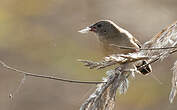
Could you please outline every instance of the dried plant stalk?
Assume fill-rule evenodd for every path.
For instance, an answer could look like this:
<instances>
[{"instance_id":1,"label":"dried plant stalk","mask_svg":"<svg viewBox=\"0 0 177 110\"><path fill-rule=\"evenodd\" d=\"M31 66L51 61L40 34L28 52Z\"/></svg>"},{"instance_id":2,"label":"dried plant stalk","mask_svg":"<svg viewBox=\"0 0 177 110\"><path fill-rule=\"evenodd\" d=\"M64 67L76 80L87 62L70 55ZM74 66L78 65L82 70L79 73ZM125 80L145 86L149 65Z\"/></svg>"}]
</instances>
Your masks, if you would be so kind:
<instances>
[{"instance_id":1,"label":"dried plant stalk","mask_svg":"<svg viewBox=\"0 0 177 110\"><path fill-rule=\"evenodd\" d=\"M129 74L126 73L123 68L125 68L125 64L124 67L119 67L114 70L111 70L107 72L108 77L103 80L107 82L108 83L105 83L99 84L95 92L91 95L90 96L81 107L80 110L112 110L114 107L115 100L116 94L118 88L120 93L125 93L127 91L128 87L128 78Z\"/></svg>"},{"instance_id":2,"label":"dried plant stalk","mask_svg":"<svg viewBox=\"0 0 177 110\"><path fill-rule=\"evenodd\" d=\"M154 37L150 40L146 42L143 46L143 48L160 48L173 47L177 46L177 21L168 27L164 29ZM168 49L163 49L151 50L145 51L145 50L140 53L148 56L153 56L157 55L162 54L161 59L162 60L167 57L170 53L172 51L176 49L177 48L166 48Z\"/></svg>"},{"instance_id":3,"label":"dried plant stalk","mask_svg":"<svg viewBox=\"0 0 177 110\"><path fill-rule=\"evenodd\" d=\"M173 70L172 83L171 91L169 96L169 100L171 104L172 103L174 99L175 95L176 97L177 91L177 60L174 64Z\"/></svg>"}]
</instances>

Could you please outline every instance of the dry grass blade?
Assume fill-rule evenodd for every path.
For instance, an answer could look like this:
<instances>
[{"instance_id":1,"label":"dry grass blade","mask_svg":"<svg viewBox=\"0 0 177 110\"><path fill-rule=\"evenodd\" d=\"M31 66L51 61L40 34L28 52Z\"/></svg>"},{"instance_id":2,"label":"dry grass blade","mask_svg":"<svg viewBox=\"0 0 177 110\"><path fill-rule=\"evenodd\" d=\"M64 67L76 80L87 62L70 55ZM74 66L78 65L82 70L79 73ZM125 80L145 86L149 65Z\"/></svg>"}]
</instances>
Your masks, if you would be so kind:
<instances>
[{"instance_id":1,"label":"dry grass blade","mask_svg":"<svg viewBox=\"0 0 177 110\"><path fill-rule=\"evenodd\" d=\"M174 99L175 95L176 97L177 91L177 60L174 64L173 71L172 84L171 91L169 96L169 100L171 104L172 103Z\"/></svg>"},{"instance_id":2,"label":"dry grass blade","mask_svg":"<svg viewBox=\"0 0 177 110\"><path fill-rule=\"evenodd\" d=\"M114 54L107 57L105 57L105 59L103 61L97 62L92 61L88 60L86 60L78 59L78 61L83 63L85 67L86 66L90 68L88 69L93 69L97 68L95 69L100 69L110 66L117 64L123 64L129 62L127 63L135 62L139 60L144 60L149 59L149 57L142 55L141 55L138 53L132 53L128 54L124 55L126 54Z\"/></svg>"},{"instance_id":3,"label":"dry grass blade","mask_svg":"<svg viewBox=\"0 0 177 110\"><path fill-rule=\"evenodd\" d=\"M86 66L90 68L88 69L96 69L94 68L99 69L101 69L106 67L111 66L117 63L116 61L112 61L112 60L107 61L105 60L100 62L96 62L88 60L84 60L80 59L78 61L83 63L85 67Z\"/></svg>"}]
</instances>

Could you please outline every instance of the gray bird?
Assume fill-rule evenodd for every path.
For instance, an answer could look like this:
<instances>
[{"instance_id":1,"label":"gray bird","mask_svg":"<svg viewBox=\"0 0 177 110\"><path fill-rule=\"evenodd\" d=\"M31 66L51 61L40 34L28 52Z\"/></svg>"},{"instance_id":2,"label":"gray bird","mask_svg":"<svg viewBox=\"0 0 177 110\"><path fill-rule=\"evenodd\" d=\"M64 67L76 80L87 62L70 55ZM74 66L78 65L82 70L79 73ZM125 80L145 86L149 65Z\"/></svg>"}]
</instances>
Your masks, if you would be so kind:
<instances>
[{"instance_id":1,"label":"gray bird","mask_svg":"<svg viewBox=\"0 0 177 110\"><path fill-rule=\"evenodd\" d=\"M139 48L141 48L141 43L130 33L124 29L120 27L113 22L109 20L101 20L96 23L91 25L92 26L86 27L86 28L79 31L81 33L86 33L90 31L96 33L98 36L99 41L100 41L102 46L104 50L105 55L116 54L126 54L137 51L135 50ZM151 66L152 65L149 65L143 68L139 69L140 72L145 75L150 72L152 71ZM135 48L134 50L132 49L121 49L114 46L113 45L123 46L127 47L131 47ZM136 66L137 68L145 64L147 64L147 61L144 60Z\"/></svg>"}]
</instances>

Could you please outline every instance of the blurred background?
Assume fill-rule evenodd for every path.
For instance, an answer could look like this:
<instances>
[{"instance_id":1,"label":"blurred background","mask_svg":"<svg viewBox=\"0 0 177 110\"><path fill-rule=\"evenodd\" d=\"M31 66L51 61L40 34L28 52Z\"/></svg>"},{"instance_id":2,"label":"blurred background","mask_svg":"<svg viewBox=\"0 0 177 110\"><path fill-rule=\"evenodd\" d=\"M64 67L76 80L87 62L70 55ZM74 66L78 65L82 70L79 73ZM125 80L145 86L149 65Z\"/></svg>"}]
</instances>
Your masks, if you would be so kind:
<instances>
[{"instance_id":1,"label":"blurred background","mask_svg":"<svg viewBox=\"0 0 177 110\"><path fill-rule=\"evenodd\" d=\"M101 51L96 36L92 33L85 35L80 34L77 31L101 19L108 19L112 20L117 24L126 29L130 32L143 43L167 26L177 20L177 0L96 0L0 0L0 59L15 68L34 73L48 75L70 79L85 81L100 81L103 76L105 71L110 68L102 70L89 70L76 60L79 59L101 60L104 56ZM23 85L12 100L8 97L9 93L13 93L18 86L23 76L22 74L8 70L0 66L0 106L1 110L78 110L80 106L95 89L95 85L77 84L68 83L39 78L27 77ZM159 110L176 110L177 106L177 99L176 97L173 104L169 104L168 97L170 92L172 72L171 69L177 56L173 55L163 61L153 64L153 75L145 76L137 75L135 79L130 79L130 86L127 93L124 95L118 95L115 110Z\"/></svg>"}]
</instances>

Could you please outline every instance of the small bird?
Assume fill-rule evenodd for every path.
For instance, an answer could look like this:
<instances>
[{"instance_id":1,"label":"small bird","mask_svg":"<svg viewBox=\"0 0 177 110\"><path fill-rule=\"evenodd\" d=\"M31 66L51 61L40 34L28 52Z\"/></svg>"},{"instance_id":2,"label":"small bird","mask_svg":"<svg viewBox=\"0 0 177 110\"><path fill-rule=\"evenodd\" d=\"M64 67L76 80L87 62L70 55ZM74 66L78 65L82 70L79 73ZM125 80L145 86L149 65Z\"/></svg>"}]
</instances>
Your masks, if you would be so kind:
<instances>
[{"instance_id":1,"label":"small bird","mask_svg":"<svg viewBox=\"0 0 177 110\"><path fill-rule=\"evenodd\" d=\"M120 27L110 20L101 20L97 22L96 23L89 26L84 29L83 29L78 32L82 33L86 33L90 31L96 33L98 36L99 41L100 41L102 46L104 50L105 55L115 54L126 54L131 53L137 51L135 50L141 48L141 43L130 33L124 29ZM139 71L144 75L152 71L151 65L147 65L146 67L140 69ZM132 47L136 49L121 49L114 46L113 45L129 47ZM140 63L141 64L136 65L137 68L145 64L147 64L147 61L145 60Z\"/></svg>"}]
</instances>

